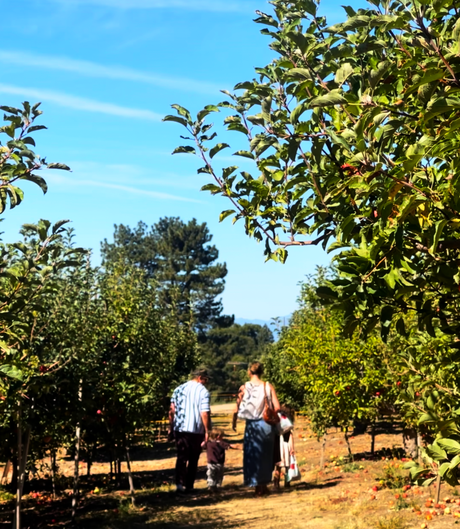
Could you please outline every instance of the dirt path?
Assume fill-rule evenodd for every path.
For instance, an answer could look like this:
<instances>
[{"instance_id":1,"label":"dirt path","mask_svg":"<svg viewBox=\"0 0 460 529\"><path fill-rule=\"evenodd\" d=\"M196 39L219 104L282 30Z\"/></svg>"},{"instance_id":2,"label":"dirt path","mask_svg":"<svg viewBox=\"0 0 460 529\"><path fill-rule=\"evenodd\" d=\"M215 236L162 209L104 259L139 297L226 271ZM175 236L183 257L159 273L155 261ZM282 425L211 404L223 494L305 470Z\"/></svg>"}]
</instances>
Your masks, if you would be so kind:
<instances>
[{"instance_id":1,"label":"dirt path","mask_svg":"<svg viewBox=\"0 0 460 529\"><path fill-rule=\"evenodd\" d=\"M208 493L205 478L206 461L205 454L201 456L196 495L178 496L174 491L175 449L164 441L151 450L134 453L133 467L137 489L137 508L132 510L126 490L112 491L104 480L108 469L106 462L93 464L93 477L85 481L85 492L79 513L78 527L82 529L183 529L191 527L206 529L222 528L275 529L420 529L422 523L428 523L428 529L451 529L459 519L452 516L460 507L457 503L445 502L437 510L425 506L426 499L434 496L434 488L402 490L408 472L402 469L402 462L383 455L376 461L365 460L364 453L370 446L370 436L365 434L351 439L352 451L358 455L354 463L346 463L347 448L341 432L329 431L326 453L327 466L323 471L319 470L319 443L310 436L307 422L300 417L296 423L295 435L297 459L302 470L302 480L293 484L291 488L271 493L268 497L254 498L252 491L243 486L241 450L228 450L224 485L220 493L213 495ZM70 499L65 494L55 502L26 499L30 528L69 527L69 514ZM224 428L228 440L241 446L244 426L240 421L236 434L230 429L231 405L213 406L213 421L216 427ZM377 435L376 450L387 448L387 453L401 446L401 433ZM60 461L61 472L70 475L72 465L70 461ZM442 498L460 498L455 490L448 488L442 492ZM9 527L9 516L0 516L0 527ZM385 483L400 484L398 489L385 489ZM438 512L430 519L429 510Z\"/></svg>"},{"instance_id":2,"label":"dirt path","mask_svg":"<svg viewBox=\"0 0 460 529\"><path fill-rule=\"evenodd\" d=\"M329 433L325 459L329 462L323 473L319 471L319 444L315 438L310 437L307 422L302 418L297 421L295 433L297 458L302 468L302 481L293 484L291 488L272 493L266 498L254 498L252 491L243 486L242 465L242 452L238 450L227 451L226 474L222 491L216 495L207 494L205 476L206 459L203 453L200 460L200 475L196 484L197 494L192 497L176 497L169 484L164 484L158 491L158 498L152 499L148 518L139 525L130 525L125 527L159 527L167 529L180 529L192 526L202 528L295 529L305 528L326 529L399 529L420 528L422 523L428 523L428 529L450 529L457 520L450 515L433 516L433 520L426 520L425 500L434 494L434 490L412 488L408 491L384 489L375 492L371 489L383 479L403 480L407 473L402 467L402 462L383 457L378 461L358 461L352 464L343 464L347 451L342 433L333 431ZM237 434L230 429L229 404L213 407L213 421L216 427L224 428L229 441L242 445L244 423L239 422ZM172 456L159 461L138 461L140 468L151 467L168 472L168 479L172 479L175 460ZM378 435L376 442L376 450L401 447L401 433ZM370 448L370 436L366 434L350 439L355 454L363 453ZM454 490L443 491L455 499ZM107 525L112 529L126 526L122 525ZM455 511L459 505L454 504L450 507ZM403 500L402 494L408 495Z\"/></svg>"}]
</instances>

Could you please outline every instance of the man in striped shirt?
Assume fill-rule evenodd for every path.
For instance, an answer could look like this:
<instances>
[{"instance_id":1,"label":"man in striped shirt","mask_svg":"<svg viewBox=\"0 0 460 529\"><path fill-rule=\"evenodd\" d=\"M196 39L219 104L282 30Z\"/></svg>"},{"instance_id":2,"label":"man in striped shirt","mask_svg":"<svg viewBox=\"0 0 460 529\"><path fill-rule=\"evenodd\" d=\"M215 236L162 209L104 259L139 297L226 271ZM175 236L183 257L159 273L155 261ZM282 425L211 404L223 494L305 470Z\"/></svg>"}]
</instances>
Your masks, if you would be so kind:
<instances>
[{"instance_id":1,"label":"man in striped shirt","mask_svg":"<svg viewBox=\"0 0 460 529\"><path fill-rule=\"evenodd\" d=\"M172 396L169 414L170 428L170 433L175 438L177 450L176 473L176 484L178 492L188 492L193 490L197 471L199 457L202 449L202 443L207 441L210 428L210 394L205 385L210 377L204 368L192 372L193 379L181 385L175 389Z\"/></svg>"}]
</instances>

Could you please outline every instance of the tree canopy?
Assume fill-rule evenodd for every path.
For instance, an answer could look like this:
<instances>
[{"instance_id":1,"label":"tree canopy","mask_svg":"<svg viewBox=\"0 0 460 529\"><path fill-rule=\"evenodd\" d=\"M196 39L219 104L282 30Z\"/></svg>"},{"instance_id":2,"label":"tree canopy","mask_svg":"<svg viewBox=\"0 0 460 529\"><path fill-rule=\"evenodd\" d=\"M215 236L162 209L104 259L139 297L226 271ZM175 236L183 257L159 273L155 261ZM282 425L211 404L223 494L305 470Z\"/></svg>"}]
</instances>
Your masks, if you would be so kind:
<instances>
[{"instance_id":1,"label":"tree canopy","mask_svg":"<svg viewBox=\"0 0 460 529\"><path fill-rule=\"evenodd\" d=\"M235 324L228 326L216 326L210 329L200 340L199 348L202 363L211 368L212 376L210 383L210 388L222 391L236 392L239 386L246 381L248 363L260 359L264 353L267 345L273 343L273 334L267 326L247 323L243 325Z\"/></svg>"},{"instance_id":2,"label":"tree canopy","mask_svg":"<svg viewBox=\"0 0 460 529\"><path fill-rule=\"evenodd\" d=\"M177 217L164 217L150 227L141 221L134 229L123 225L115 225L114 242L110 243L105 239L102 244L103 263L107 264L121 256L144 271L146 278L155 280L161 286L160 303L165 306L175 306L177 313L183 320L191 321L196 328L204 329L221 316L222 304L218 297L224 290L227 269L225 263L217 263L219 252L215 245L210 244L212 237L205 223L198 223L195 218L186 223Z\"/></svg>"},{"instance_id":3,"label":"tree canopy","mask_svg":"<svg viewBox=\"0 0 460 529\"><path fill-rule=\"evenodd\" d=\"M330 250L341 250L336 259L341 278L321 294L339 299L351 329L361 322L370 328L380 321L385 335L391 321L398 321L401 332L405 326L401 314L416 309L421 327L432 333L435 324L447 332L457 333L459 322L457 297L460 284L458 271L460 207L458 190L460 154L458 150L460 91L459 34L458 7L453 0L428 1L372 0L370 8L356 10L345 6L346 20L330 27L313 0L273 0L274 14L259 13L256 22L265 26L261 33L270 37L270 46L278 56L266 67L256 68L257 78L235 85L236 93L227 93L227 102L205 107L194 120L186 109L175 105L178 115L164 118L184 124L196 145L179 147L175 152L196 152L206 163L199 171L209 173L215 181L203 188L228 198L233 206L220 217L244 218L246 233L266 243L266 256L284 261L289 246L319 244ZM206 147L216 136L209 133L212 125L205 122L208 114L223 108L231 112L224 120L229 130L244 134L249 147L234 154L254 160L254 172L237 172L236 165L218 171L212 158L229 145L221 143Z\"/></svg>"}]
</instances>

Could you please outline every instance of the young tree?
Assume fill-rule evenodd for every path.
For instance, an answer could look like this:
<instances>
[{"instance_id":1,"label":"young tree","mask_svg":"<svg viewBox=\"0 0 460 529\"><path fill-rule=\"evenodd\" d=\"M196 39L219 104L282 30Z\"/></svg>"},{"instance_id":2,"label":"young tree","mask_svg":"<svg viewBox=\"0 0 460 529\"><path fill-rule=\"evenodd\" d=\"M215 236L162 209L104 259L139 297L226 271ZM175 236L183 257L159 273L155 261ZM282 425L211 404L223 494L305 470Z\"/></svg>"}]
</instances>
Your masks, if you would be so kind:
<instances>
[{"instance_id":1,"label":"young tree","mask_svg":"<svg viewBox=\"0 0 460 529\"><path fill-rule=\"evenodd\" d=\"M325 282L325 270L319 269L316 275L302 284L298 308L294 313L288 326L283 329L279 340L268 352L266 361L270 378L275 383L281 399L307 413L311 421L313 431L320 437L325 435L327 429L334 425L342 428L348 441L347 433L356 421L373 423L380 413L394 409L398 388L387 365L385 347L377 335L362 341L357 334L347 338L342 335L342 315L334 309L322 306L316 292L317 287Z\"/></svg>"},{"instance_id":2,"label":"young tree","mask_svg":"<svg viewBox=\"0 0 460 529\"><path fill-rule=\"evenodd\" d=\"M102 244L102 253L104 265L122 256L145 272L146 278L154 279L161 287L160 304L174 308L183 321L190 321L198 330L204 330L222 314L222 303L218 297L224 290L227 269L225 264L217 263L218 251L214 245L209 244L212 238L205 223L200 224L194 219L186 223L176 217L166 217L161 219L149 229L142 221L133 229L123 225L115 226L114 242L110 243L105 239Z\"/></svg>"}]
</instances>

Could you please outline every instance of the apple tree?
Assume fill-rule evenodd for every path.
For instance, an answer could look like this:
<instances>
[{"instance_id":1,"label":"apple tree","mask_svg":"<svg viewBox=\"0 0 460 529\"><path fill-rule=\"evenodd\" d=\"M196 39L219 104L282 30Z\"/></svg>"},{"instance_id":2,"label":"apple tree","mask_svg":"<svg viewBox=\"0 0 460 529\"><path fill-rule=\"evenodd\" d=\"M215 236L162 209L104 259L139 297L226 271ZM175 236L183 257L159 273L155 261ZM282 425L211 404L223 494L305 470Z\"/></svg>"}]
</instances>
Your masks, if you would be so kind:
<instances>
[{"instance_id":1,"label":"apple tree","mask_svg":"<svg viewBox=\"0 0 460 529\"><path fill-rule=\"evenodd\" d=\"M460 277L458 270L460 239L459 149L460 65L458 60L460 27L458 4L453 0L370 1L367 9L346 8L343 22L330 26L314 0L272 0L273 14L259 13L256 22L263 25L262 33L270 38L270 46L277 56L270 64L256 69L256 78L237 84L224 103L206 106L194 119L187 109L173 104L178 114L164 118L184 125L192 143L176 148L177 153L196 153L205 164L198 171L209 174L213 181L203 188L227 198L232 205L220 215L244 220L246 233L265 243L266 257L284 261L291 246L321 245L335 254L338 277L317 292L343 311L345 329L350 333L358 327L368 333L377 326L385 339L392 329L403 336L409 333L406 322L416 320L419 332L425 332L435 339L441 335L454 358L460 327L459 297ZM253 170L238 172L237 166L218 168L216 155L229 144L216 140L206 116L221 109L228 110L227 129L242 134L248 146L234 154L253 160ZM447 460L437 466L442 476L454 475L460 460L446 453ZM456 424L447 438L456 443L460 438L458 415L452 411L448 418ZM444 390L428 384L422 388L422 396L428 401ZM411 372L421 365L428 369L430 356L412 362ZM445 431L433 424L435 437L445 438ZM439 359L435 370L452 369ZM454 396L457 389L446 387Z\"/></svg>"},{"instance_id":2,"label":"apple tree","mask_svg":"<svg viewBox=\"0 0 460 529\"><path fill-rule=\"evenodd\" d=\"M302 284L298 308L294 313L288 326L283 328L279 341L274 345L265 359L270 377L280 394L280 398L306 413L318 438L323 437L330 426L339 426L344 431L349 450L348 435L349 429L357 422L373 425L380 414L387 412L395 413L395 405L398 394L398 387L388 368L386 348L378 336L371 336L364 340L356 333L350 337L342 336L342 313L321 304L316 292L317 287L325 281L326 270L320 268L315 275ZM373 453L374 435L371 449Z\"/></svg>"}]
</instances>

